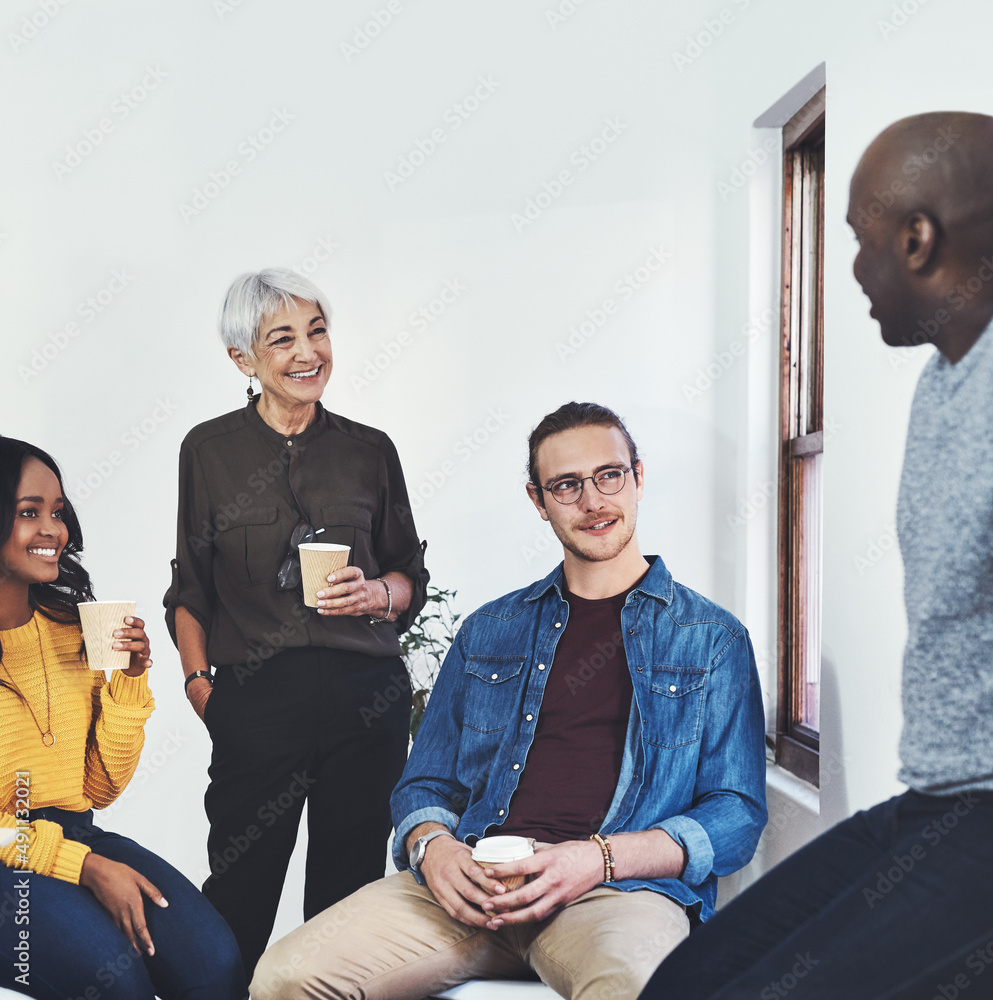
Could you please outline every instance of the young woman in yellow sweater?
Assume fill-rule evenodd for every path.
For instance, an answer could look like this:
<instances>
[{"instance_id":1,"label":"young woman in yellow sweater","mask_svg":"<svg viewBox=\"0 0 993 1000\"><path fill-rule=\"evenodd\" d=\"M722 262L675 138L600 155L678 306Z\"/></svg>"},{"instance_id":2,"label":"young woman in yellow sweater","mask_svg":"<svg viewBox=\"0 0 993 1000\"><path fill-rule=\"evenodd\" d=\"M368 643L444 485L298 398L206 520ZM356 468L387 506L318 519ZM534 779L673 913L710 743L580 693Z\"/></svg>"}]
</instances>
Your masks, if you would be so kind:
<instances>
[{"instance_id":1,"label":"young woman in yellow sweater","mask_svg":"<svg viewBox=\"0 0 993 1000\"><path fill-rule=\"evenodd\" d=\"M150 1000L240 1000L246 992L238 949L230 930L195 887L167 863L130 840L94 827L92 810L106 807L120 795L136 769L143 743L143 727L154 706L148 686L149 647L142 620L132 617L118 633L115 648L131 651L130 667L113 671L109 684L103 672L88 669L76 605L93 598L89 575L78 560L83 538L54 461L42 450L19 440L0 437L0 984L43 1000L67 998Z\"/></svg>"}]
</instances>

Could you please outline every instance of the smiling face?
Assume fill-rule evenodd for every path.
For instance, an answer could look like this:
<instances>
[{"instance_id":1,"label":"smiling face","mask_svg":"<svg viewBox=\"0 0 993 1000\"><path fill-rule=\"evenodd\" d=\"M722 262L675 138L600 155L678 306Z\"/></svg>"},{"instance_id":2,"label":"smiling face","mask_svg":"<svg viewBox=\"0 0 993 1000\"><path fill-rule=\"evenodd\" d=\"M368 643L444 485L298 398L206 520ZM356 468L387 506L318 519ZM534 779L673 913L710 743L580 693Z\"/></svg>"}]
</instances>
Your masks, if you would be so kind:
<instances>
[{"instance_id":1,"label":"smiling face","mask_svg":"<svg viewBox=\"0 0 993 1000\"><path fill-rule=\"evenodd\" d=\"M627 473L623 488L616 494L604 496L588 478L579 500L569 505L558 503L546 489L541 498L533 484L528 484L528 493L543 519L548 521L564 548L566 563L601 563L634 555L640 559L635 538L637 504L643 494L642 467L639 461L634 468L638 471L637 484L633 471ZM617 427L594 425L577 427L551 435L541 442L537 451L537 472L542 486L548 487L560 479L589 477L605 469L625 470L630 466L630 450Z\"/></svg>"},{"instance_id":2,"label":"smiling face","mask_svg":"<svg viewBox=\"0 0 993 1000\"><path fill-rule=\"evenodd\" d=\"M870 302L870 316L879 323L882 339L888 346L908 346L929 340L918 322L925 309L907 268L907 255L905 246L908 209L903 197L893 194L893 188L902 183L899 157L884 141L876 140L865 152L852 178L847 220L854 232L859 248L853 264L853 274Z\"/></svg>"},{"instance_id":3,"label":"smiling face","mask_svg":"<svg viewBox=\"0 0 993 1000\"><path fill-rule=\"evenodd\" d=\"M251 356L246 356L233 346L227 350L243 374L257 376L262 387L264 406L290 412L302 407L311 407L321 398L331 372L332 355L327 323L317 304L294 298L290 306L283 308L263 319Z\"/></svg>"},{"instance_id":4,"label":"smiling face","mask_svg":"<svg viewBox=\"0 0 993 1000\"><path fill-rule=\"evenodd\" d=\"M62 518L64 502L57 477L47 465L35 457L28 457L23 462L16 497L16 507L10 536L0 549L0 582L4 589L14 588L21 589L36 583L54 582L59 576L59 558L68 540L68 529Z\"/></svg>"}]
</instances>

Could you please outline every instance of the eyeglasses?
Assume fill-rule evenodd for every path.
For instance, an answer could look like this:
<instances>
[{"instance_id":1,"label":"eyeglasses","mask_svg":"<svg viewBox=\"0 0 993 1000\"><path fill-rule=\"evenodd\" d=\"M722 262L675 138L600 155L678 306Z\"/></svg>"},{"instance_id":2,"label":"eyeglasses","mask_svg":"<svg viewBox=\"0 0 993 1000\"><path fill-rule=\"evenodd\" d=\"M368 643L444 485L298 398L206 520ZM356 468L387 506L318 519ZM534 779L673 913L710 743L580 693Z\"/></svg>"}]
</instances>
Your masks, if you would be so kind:
<instances>
[{"instance_id":1,"label":"eyeglasses","mask_svg":"<svg viewBox=\"0 0 993 1000\"><path fill-rule=\"evenodd\" d=\"M604 495L613 495L619 493L624 487L627 473L632 471L632 466L625 469L613 468L604 469L591 476L579 478L563 478L546 487L538 486L539 490L550 493L555 500L562 504L572 504L578 502L583 492L585 480L590 480L600 493Z\"/></svg>"},{"instance_id":2,"label":"eyeglasses","mask_svg":"<svg viewBox=\"0 0 993 1000\"><path fill-rule=\"evenodd\" d=\"M278 591L285 591L294 589L301 584L302 574L298 550L300 544L311 542L325 529L316 529L301 519L292 531L288 550L278 570L276 585Z\"/></svg>"}]
</instances>

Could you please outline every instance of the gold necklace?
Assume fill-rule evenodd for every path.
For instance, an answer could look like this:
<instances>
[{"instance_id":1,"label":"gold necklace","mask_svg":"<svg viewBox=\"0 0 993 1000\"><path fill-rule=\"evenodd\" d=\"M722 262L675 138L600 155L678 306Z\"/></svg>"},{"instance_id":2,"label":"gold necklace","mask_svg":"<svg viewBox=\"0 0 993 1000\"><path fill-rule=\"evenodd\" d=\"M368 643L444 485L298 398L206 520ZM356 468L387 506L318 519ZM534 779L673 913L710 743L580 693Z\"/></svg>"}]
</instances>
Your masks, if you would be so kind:
<instances>
[{"instance_id":1,"label":"gold necklace","mask_svg":"<svg viewBox=\"0 0 993 1000\"><path fill-rule=\"evenodd\" d=\"M50 693L49 680L47 672L47 667L44 657L40 631L35 621L35 625L39 646L39 653L42 663L45 680L46 700L46 729L43 730L26 696L14 685L13 678L5 664L4 671L10 679L15 691L20 697L29 711L41 736L43 744L47 747L55 745L55 738L51 730Z\"/></svg>"}]
</instances>

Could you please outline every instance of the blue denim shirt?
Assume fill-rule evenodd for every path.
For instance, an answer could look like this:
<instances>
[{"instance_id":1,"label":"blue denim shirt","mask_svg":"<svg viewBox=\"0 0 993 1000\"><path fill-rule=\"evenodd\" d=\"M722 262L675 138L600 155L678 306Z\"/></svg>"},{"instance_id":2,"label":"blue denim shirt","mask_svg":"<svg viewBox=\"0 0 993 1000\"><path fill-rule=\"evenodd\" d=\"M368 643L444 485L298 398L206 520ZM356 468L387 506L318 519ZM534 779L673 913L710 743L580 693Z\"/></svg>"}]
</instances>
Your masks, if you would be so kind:
<instances>
[{"instance_id":1,"label":"blue denim shirt","mask_svg":"<svg viewBox=\"0 0 993 1000\"><path fill-rule=\"evenodd\" d=\"M651 889L686 905L691 915L706 921L714 912L718 876L732 873L750 861L766 821L764 727L762 700L750 639L744 626L725 610L675 581L657 556L645 578L628 595L621 614L623 642L634 690L618 786L599 832L606 834L662 828L685 849L688 861L681 879L628 879L611 884L622 890ZM460 840L470 843L504 822L531 746L550 665L569 613L561 565L542 581L487 604L466 619L445 659L407 765L390 803L396 830L393 852L398 869L407 867L406 839L413 827L432 820L450 827Z\"/></svg>"}]
</instances>

